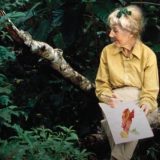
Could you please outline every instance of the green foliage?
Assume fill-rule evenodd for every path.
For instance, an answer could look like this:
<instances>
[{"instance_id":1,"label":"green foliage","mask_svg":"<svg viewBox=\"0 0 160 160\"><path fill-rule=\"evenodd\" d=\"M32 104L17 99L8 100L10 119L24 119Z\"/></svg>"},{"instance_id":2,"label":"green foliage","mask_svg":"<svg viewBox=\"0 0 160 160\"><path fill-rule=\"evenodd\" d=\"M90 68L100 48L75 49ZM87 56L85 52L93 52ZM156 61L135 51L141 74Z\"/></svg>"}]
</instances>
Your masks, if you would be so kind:
<instances>
[{"instance_id":1,"label":"green foliage","mask_svg":"<svg viewBox=\"0 0 160 160\"><path fill-rule=\"evenodd\" d=\"M54 44L60 48L65 48L65 46L62 35L63 34L59 33L55 35L53 39Z\"/></svg>"},{"instance_id":2,"label":"green foliage","mask_svg":"<svg viewBox=\"0 0 160 160\"><path fill-rule=\"evenodd\" d=\"M0 30L1 30L9 23L8 20L9 19L10 19L14 22L16 22L17 19L24 17L26 17L26 14L23 12L10 12L12 13L8 13L1 17L0 18Z\"/></svg>"},{"instance_id":3,"label":"green foliage","mask_svg":"<svg viewBox=\"0 0 160 160\"><path fill-rule=\"evenodd\" d=\"M0 46L0 67L4 67L7 63L9 61L14 61L15 59L15 55L13 51L10 51L12 50L3 46Z\"/></svg>"},{"instance_id":4,"label":"green foliage","mask_svg":"<svg viewBox=\"0 0 160 160\"><path fill-rule=\"evenodd\" d=\"M154 147L150 147L147 151L147 156L149 156L153 159L156 160L157 158L157 154L159 153L159 149L157 149Z\"/></svg>"},{"instance_id":5,"label":"green foliage","mask_svg":"<svg viewBox=\"0 0 160 160\"><path fill-rule=\"evenodd\" d=\"M123 5L121 6L125 6L127 2L126 0L117 0Z\"/></svg>"},{"instance_id":6,"label":"green foliage","mask_svg":"<svg viewBox=\"0 0 160 160\"><path fill-rule=\"evenodd\" d=\"M11 98L13 91L14 88L12 84L8 82L8 80L6 76L2 74L0 74L0 131L2 125L6 125L11 124L12 120L12 116L20 117L18 116L22 115L25 116L27 119L27 115L24 112L19 110L17 106L12 105L12 101ZM4 56L0 57L3 58L3 57Z\"/></svg>"},{"instance_id":7,"label":"green foliage","mask_svg":"<svg viewBox=\"0 0 160 160\"><path fill-rule=\"evenodd\" d=\"M0 75L0 106L9 106L7 105L11 104L10 96L13 90L13 85L9 83L7 77L5 75L1 74Z\"/></svg>"},{"instance_id":8,"label":"green foliage","mask_svg":"<svg viewBox=\"0 0 160 160\"><path fill-rule=\"evenodd\" d=\"M5 160L9 158L19 160L25 159L40 160L83 160L87 160L87 158L89 154L84 150L80 151L76 146L77 141L78 143L78 138L76 133L75 132L75 131L70 128L63 127L59 126L60 131L54 132L53 131L49 129L41 128L32 129L31 131L27 131L23 130L20 126L16 125L13 125L12 128L14 128L17 134L17 136L10 137L9 141L5 140L0 140L0 152L1 158Z\"/></svg>"},{"instance_id":9,"label":"green foliage","mask_svg":"<svg viewBox=\"0 0 160 160\"><path fill-rule=\"evenodd\" d=\"M13 85L9 83L7 78L4 74L0 74L0 95L10 95L11 94L13 89Z\"/></svg>"},{"instance_id":10,"label":"green foliage","mask_svg":"<svg viewBox=\"0 0 160 160\"><path fill-rule=\"evenodd\" d=\"M12 116L20 117L21 115L26 117L27 120L27 114L26 116L25 112L19 110L17 106L9 105L11 106L4 107L6 108L1 108L0 111L0 118L1 122L0 120L0 125L3 125L10 126L10 125L12 122Z\"/></svg>"},{"instance_id":11,"label":"green foliage","mask_svg":"<svg viewBox=\"0 0 160 160\"><path fill-rule=\"evenodd\" d=\"M0 104L4 106L8 106L11 101L8 96L4 95L0 96Z\"/></svg>"},{"instance_id":12,"label":"green foliage","mask_svg":"<svg viewBox=\"0 0 160 160\"><path fill-rule=\"evenodd\" d=\"M9 40L12 41L12 39L8 32L2 30L2 31L0 31L1 34L0 36L2 40L6 41L5 40ZM0 29L1 30L1 28ZM2 27L2 26L1 26Z\"/></svg>"},{"instance_id":13,"label":"green foliage","mask_svg":"<svg viewBox=\"0 0 160 160\"><path fill-rule=\"evenodd\" d=\"M49 129L39 128L32 129L31 131L27 131L23 130L18 124L12 125L13 121L13 117L25 116L27 120L27 116L25 112L20 110L17 106L13 105L13 101L10 99L13 94L13 84L9 83L8 79L4 74L0 74L0 111L0 134L2 131L2 125L15 130L16 134L15 136L12 136L8 139L0 139L0 157L5 160L9 158L19 160L21 160L25 158L29 159L38 160L44 160L48 159L53 160L57 160L61 159L68 160L76 160L87 159L89 153L84 150L80 150L78 147L78 136L72 128L68 128L59 126L55 132ZM30 101L30 106L34 104L34 102ZM5 60L10 59L2 56ZM4 49L6 52L5 48Z\"/></svg>"},{"instance_id":14,"label":"green foliage","mask_svg":"<svg viewBox=\"0 0 160 160\"><path fill-rule=\"evenodd\" d=\"M8 11L6 12L11 11L12 11L18 8L23 6L28 2L30 1L28 0L17 0L13 2L15 3L11 3L14 1L10 0L6 0L4 4L4 1L2 0L0 1L0 5L2 9Z\"/></svg>"},{"instance_id":15,"label":"green foliage","mask_svg":"<svg viewBox=\"0 0 160 160\"><path fill-rule=\"evenodd\" d=\"M160 53L160 44L154 44L152 45L152 49L153 49L155 53Z\"/></svg>"},{"instance_id":16,"label":"green foliage","mask_svg":"<svg viewBox=\"0 0 160 160\"><path fill-rule=\"evenodd\" d=\"M158 139L156 139L153 144L154 145L152 145L147 149L146 154L148 158L149 156L149 159L154 160L158 160L159 158L159 154L160 144L158 142L159 142L159 138L157 142L157 140Z\"/></svg>"},{"instance_id":17,"label":"green foliage","mask_svg":"<svg viewBox=\"0 0 160 160\"><path fill-rule=\"evenodd\" d=\"M115 4L111 2L113 1L109 0L105 1L107 0L100 0L102 1L97 1L97 3L93 3L93 12L96 16L97 17L102 21L103 21L104 24L106 24L107 20L107 18L110 12L115 8Z\"/></svg>"}]
</instances>

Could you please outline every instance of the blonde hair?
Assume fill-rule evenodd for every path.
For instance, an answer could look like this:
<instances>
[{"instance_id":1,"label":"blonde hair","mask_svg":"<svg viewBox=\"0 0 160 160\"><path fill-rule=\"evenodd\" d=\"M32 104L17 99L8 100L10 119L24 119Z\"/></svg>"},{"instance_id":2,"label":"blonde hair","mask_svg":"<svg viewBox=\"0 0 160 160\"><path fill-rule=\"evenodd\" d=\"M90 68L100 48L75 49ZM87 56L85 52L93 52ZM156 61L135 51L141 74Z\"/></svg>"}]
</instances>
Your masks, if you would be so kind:
<instances>
[{"instance_id":1,"label":"blonde hair","mask_svg":"<svg viewBox=\"0 0 160 160\"><path fill-rule=\"evenodd\" d=\"M142 32L144 25L144 19L141 9L137 6L133 5L129 5L131 6L128 6L124 8L120 8L113 11L108 17L108 24L112 29L112 26L116 25L120 25L123 29L125 29L129 31L136 36L140 36L141 31ZM124 10L125 9L127 13L121 12L121 10Z\"/></svg>"}]
</instances>

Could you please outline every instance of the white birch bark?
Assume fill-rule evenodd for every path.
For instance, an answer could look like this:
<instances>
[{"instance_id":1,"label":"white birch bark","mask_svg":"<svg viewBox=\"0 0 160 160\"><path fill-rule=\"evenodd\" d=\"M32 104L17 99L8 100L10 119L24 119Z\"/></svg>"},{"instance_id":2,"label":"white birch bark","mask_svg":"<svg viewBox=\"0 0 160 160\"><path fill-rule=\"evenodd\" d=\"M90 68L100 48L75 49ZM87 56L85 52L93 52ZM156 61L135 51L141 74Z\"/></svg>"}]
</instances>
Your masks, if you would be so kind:
<instances>
[{"instance_id":1,"label":"white birch bark","mask_svg":"<svg viewBox=\"0 0 160 160\"><path fill-rule=\"evenodd\" d=\"M8 18L8 25L6 28L14 40L20 43L23 43L30 48L31 53L34 53L50 61L51 65L52 68L56 70L64 77L68 79L74 84L80 88L85 91L87 91L93 88L94 86L94 84L89 80L85 77L73 69L66 61L63 57L63 51L60 49L51 47L51 46L44 42L34 40L30 34L22 30L19 30ZM0 16L2 16L6 14L2 11L0 11Z\"/></svg>"}]
</instances>

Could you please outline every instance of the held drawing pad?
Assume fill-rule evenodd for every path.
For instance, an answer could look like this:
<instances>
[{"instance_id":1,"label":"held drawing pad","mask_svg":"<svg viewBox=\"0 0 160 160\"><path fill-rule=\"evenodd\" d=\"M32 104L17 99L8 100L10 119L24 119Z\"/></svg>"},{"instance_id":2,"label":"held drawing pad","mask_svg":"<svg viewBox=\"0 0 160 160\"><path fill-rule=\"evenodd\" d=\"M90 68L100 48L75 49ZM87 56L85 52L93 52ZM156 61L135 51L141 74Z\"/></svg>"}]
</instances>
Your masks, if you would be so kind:
<instances>
[{"instance_id":1,"label":"held drawing pad","mask_svg":"<svg viewBox=\"0 0 160 160\"><path fill-rule=\"evenodd\" d=\"M153 137L153 133L148 121L144 113L139 107L137 103L138 102L132 101L130 102L118 102L116 107L115 108L111 108L111 107L104 103L99 103L100 106L104 115L108 122L109 127L111 131L115 144L118 144L133 141L146 138Z\"/></svg>"}]
</instances>

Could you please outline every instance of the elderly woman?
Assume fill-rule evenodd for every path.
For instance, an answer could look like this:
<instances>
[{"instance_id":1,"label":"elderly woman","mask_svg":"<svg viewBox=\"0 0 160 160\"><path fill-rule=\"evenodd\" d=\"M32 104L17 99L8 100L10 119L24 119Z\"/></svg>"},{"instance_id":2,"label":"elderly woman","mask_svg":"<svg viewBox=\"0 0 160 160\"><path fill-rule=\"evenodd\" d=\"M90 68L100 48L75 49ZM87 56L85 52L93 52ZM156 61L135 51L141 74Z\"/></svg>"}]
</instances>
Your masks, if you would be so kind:
<instances>
[{"instance_id":1,"label":"elderly woman","mask_svg":"<svg viewBox=\"0 0 160 160\"><path fill-rule=\"evenodd\" d=\"M107 104L113 108L116 106L116 101L120 99L124 101L131 100L139 100L139 107L148 115L152 112L157 108L157 97L159 89L159 82L158 77L157 62L156 57L153 51L140 40L140 34L142 30L144 25L142 12L139 7L131 5L124 8L117 9L110 14L108 18L108 23L111 29L109 35L113 43L108 45L104 47L101 54L100 63L97 74L96 79L96 94L99 100ZM124 160L130 160L137 144L137 141L121 144L115 145L112 139L111 133L107 127L107 135L110 143L111 149L111 159ZM106 127L105 125L107 124L106 120L102 120L102 127Z\"/></svg>"}]
</instances>

